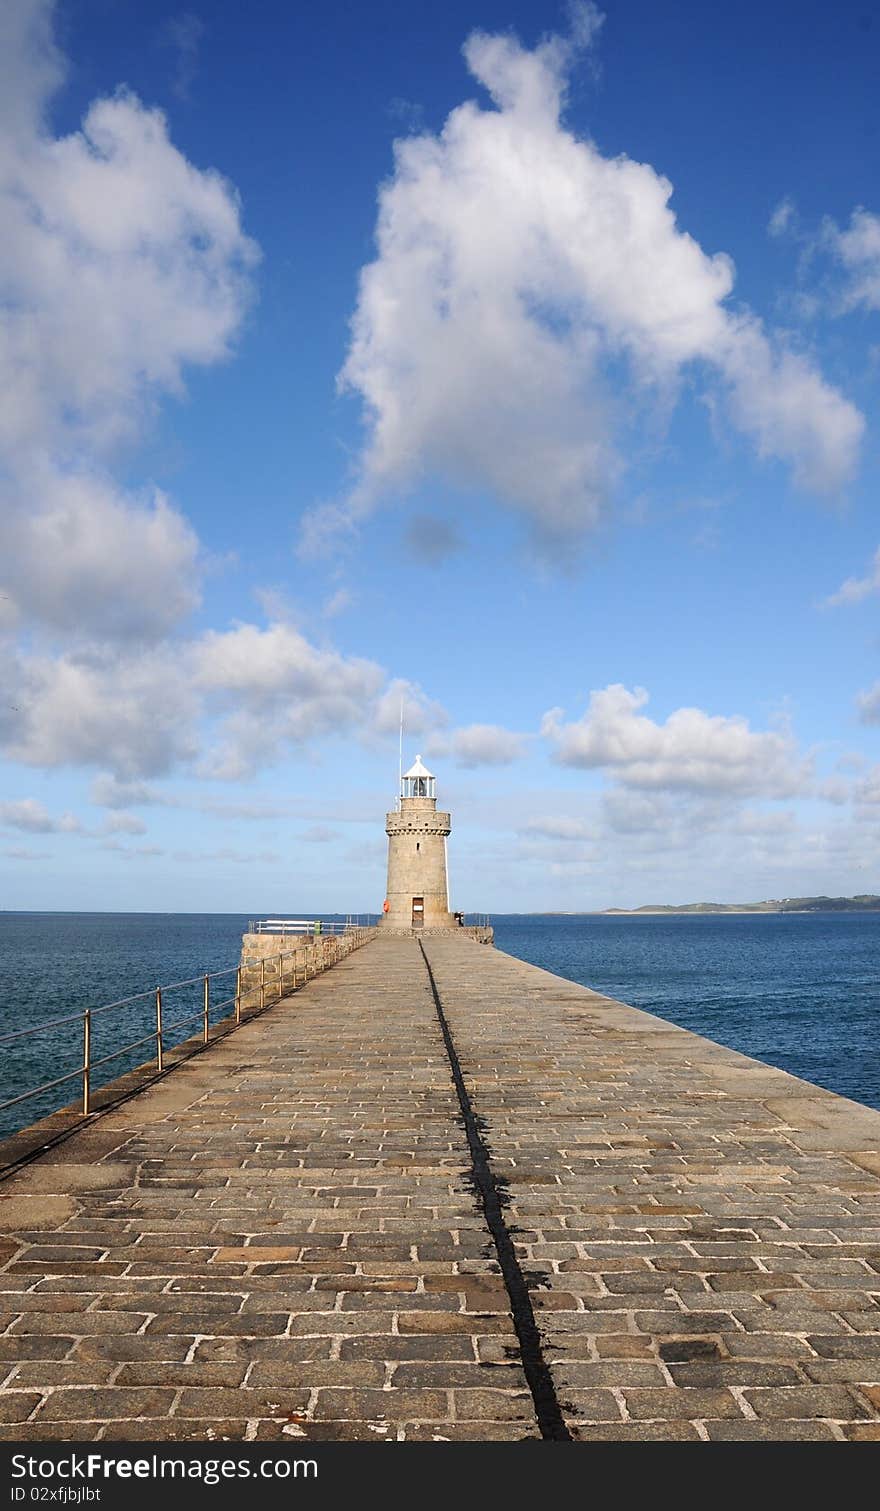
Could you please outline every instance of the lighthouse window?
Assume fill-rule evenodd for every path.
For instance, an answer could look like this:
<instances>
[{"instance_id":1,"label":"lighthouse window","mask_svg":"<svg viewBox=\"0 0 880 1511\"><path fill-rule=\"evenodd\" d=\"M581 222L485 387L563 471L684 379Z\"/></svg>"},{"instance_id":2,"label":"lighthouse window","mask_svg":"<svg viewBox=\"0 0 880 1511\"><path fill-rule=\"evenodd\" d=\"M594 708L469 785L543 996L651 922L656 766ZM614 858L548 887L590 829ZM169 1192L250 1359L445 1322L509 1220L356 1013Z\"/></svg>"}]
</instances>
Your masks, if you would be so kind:
<instances>
[{"instance_id":1,"label":"lighthouse window","mask_svg":"<svg viewBox=\"0 0 880 1511\"><path fill-rule=\"evenodd\" d=\"M420 844L418 841L416 844L416 847L417 853L420 849Z\"/></svg>"}]
</instances>

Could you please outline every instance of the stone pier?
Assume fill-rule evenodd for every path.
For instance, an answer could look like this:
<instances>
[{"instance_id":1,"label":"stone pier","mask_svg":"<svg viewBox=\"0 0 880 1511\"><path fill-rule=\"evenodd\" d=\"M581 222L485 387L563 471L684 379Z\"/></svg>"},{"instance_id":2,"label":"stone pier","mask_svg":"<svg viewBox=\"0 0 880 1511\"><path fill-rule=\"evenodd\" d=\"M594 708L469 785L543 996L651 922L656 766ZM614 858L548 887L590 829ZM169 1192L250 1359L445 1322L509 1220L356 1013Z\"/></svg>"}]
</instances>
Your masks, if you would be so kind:
<instances>
[{"instance_id":1,"label":"stone pier","mask_svg":"<svg viewBox=\"0 0 880 1511\"><path fill-rule=\"evenodd\" d=\"M153 1086L99 1116L0 1183L0 1435L9 1439L422 1440L868 1439L880 1437L880 1115L454 933L423 938L379 937Z\"/></svg>"}]
</instances>

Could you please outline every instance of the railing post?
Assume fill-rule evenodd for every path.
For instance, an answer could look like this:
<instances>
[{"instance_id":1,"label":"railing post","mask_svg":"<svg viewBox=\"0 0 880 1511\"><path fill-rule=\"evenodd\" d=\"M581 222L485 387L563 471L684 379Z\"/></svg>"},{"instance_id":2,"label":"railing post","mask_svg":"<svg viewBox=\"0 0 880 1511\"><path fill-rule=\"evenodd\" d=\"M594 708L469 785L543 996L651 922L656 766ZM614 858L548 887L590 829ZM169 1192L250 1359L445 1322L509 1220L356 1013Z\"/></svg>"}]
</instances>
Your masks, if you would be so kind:
<instances>
[{"instance_id":1,"label":"railing post","mask_svg":"<svg viewBox=\"0 0 880 1511\"><path fill-rule=\"evenodd\" d=\"M282 989L283 953L281 953L278 958L279 974L279 984L278 995L275 1001L280 1001L282 995L283 995Z\"/></svg>"},{"instance_id":2,"label":"railing post","mask_svg":"<svg viewBox=\"0 0 880 1511\"><path fill-rule=\"evenodd\" d=\"M157 1068L160 1073L164 1070L163 1042L162 1001L162 988L157 986L156 993L156 1029L157 1051Z\"/></svg>"},{"instance_id":3,"label":"railing post","mask_svg":"<svg viewBox=\"0 0 880 1511\"><path fill-rule=\"evenodd\" d=\"M203 1042L207 1045L209 1041L209 1023L210 1001L210 983L209 976L206 972L204 979L203 1018Z\"/></svg>"},{"instance_id":4,"label":"railing post","mask_svg":"<svg viewBox=\"0 0 880 1511\"><path fill-rule=\"evenodd\" d=\"M265 957L262 957L260 964L260 1006L262 1010L265 1006Z\"/></svg>"},{"instance_id":5,"label":"railing post","mask_svg":"<svg viewBox=\"0 0 880 1511\"><path fill-rule=\"evenodd\" d=\"M83 1015L83 1102L82 1106L83 1116L90 1116L90 1068L91 1046L91 1015L90 1010L86 1010Z\"/></svg>"},{"instance_id":6,"label":"railing post","mask_svg":"<svg viewBox=\"0 0 880 1511\"><path fill-rule=\"evenodd\" d=\"M242 971L240 965L236 972L235 1003L235 1021L237 1025L241 1022L241 993Z\"/></svg>"}]
</instances>

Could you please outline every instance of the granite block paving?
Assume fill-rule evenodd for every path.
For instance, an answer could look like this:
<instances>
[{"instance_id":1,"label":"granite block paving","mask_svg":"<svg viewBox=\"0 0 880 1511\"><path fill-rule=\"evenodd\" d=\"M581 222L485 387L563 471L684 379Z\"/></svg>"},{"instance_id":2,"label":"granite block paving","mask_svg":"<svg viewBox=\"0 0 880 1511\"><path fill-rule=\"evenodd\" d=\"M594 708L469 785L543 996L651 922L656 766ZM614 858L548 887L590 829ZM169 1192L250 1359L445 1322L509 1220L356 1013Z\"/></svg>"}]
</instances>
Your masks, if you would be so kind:
<instances>
[{"instance_id":1,"label":"granite block paving","mask_svg":"<svg viewBox=\"0 0 880 1511\"><path fill-rule=\"evenodd\" d=\"M15 1439L301 1440L528 1439L539 1436L492 1239L472 1193L468 1147L423 961L411 940L374 941L256 1019L0 1183L0 1235L7 1237L0 1287L0 1422ZM480 1356L480 1345L491 1338L503 1351L504 1365Z\"/></svg>"},{"instance_id":2,"label":"granite block paving","mask_svg":"<svg viewBox=\"0 0 880 1511\"><path fill-rule=\"evenodd\" d=\"M381 935L300 990L0 1181L0 1437L6 1440L517 1441L541 1437L498 1257L473 1182L468 1141L418 940ZM452 932L423 940L503 1203L503 1214L531 1297L545 1361L570 1437L574 1441L870 1441L880 1436L880 1115Z\"/></svg>"},{"instance_id":3,"label":"granite block paving","mask_svg":"<svg viewBox=\"0 0 880 1511\"><path fill-rule=\"evenodd\" d=\"M494 950L463 951L454 938L430 937L424 944L476 1115L482 1119L521 1267L530 1280L542 1345L570 1431L579 1440L871 1440L880 1430L880 1114Z\"/></svg>"}]
</instances>

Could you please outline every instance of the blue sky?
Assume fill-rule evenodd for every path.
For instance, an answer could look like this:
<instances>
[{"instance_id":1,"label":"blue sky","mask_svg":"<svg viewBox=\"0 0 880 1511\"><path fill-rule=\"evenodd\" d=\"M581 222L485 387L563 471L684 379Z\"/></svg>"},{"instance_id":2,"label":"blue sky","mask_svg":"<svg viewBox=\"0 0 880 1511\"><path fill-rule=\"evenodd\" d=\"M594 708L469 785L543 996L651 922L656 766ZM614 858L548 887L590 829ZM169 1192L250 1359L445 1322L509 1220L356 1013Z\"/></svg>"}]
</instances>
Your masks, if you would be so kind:
<instances>
[{"instance_id":1,"label":"blue sky","mask_svg":"<svg viewBox=\"0 0 880 1511\"><path fill-rule=\"evenodd\" d=\"M0 420L0 907L272 912L377 910L384 894L384 813L396 791L398 706L405 701L407 758L422 751L453 814L450 865L454 907L492 912L880 891L878 384L880 380L880 135L876 95L880 23L864 4L703 5L478 3L293 6L119 0L11 0L0 19L0 370L5 398Z\"/></svg>"}]
</instances>

